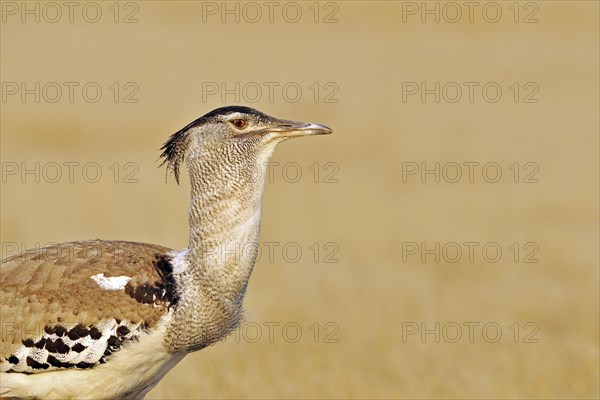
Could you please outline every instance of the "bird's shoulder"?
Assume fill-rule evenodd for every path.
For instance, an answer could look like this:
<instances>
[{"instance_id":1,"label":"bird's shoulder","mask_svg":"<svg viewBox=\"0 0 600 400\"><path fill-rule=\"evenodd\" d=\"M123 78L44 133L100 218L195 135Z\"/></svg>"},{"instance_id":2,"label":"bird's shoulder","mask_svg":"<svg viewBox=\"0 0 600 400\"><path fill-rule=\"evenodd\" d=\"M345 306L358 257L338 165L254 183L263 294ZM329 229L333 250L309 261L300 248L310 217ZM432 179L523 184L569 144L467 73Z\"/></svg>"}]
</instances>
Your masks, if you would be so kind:
<instances>
[{"instance_id":1,"label":"bird's shoulder","mask_svg":"<svg viewBox=\"0 0 600 400\"><path fill-rule=\"evenodd\" d=\"M159 322L178 301L178 291L173 277L172 250L162 246L135 242L93 240L56 244L32 250L4 259L0 264L0 318L2 325L0 345L0 370L33 373L55 368L87 368L105 362L109 355L145 332L154 329Z\"/></svg>"}]
</instances>

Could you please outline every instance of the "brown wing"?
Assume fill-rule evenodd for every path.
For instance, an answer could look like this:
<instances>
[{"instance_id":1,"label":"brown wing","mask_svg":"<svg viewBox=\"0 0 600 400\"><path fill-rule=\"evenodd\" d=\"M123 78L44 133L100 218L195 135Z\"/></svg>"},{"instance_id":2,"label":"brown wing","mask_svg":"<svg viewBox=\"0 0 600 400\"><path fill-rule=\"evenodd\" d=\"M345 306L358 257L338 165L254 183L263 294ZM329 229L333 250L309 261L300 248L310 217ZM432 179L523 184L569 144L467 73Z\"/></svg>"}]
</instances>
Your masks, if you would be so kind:
<instances>
[{"instance_id":1,"label":"brown wing","mask_svg":"<svg viewBox=\"0 0 600 400\"><path fill-rule=\"evenodd\" d=\"M26 364L15 358L15 350L23 354L23 346L31 348L31 352L44 353L45 357L55 355L51 364L45 367L68 367L63 354L72 350L64 347L66 342L75 347L81 337L92 343L95 339L104 340L103 347L117 346L125 339L133 339L132 329L151 329L178 299L173 279L169 253L170 249L160 246L133 242L93 240L58 244L39 249L30 250L4 260L0 264L0 364L4 363L2 370L7 370L7 363L13 363L13 370L19 371L16 364L25 372L36 372L35 357ZM120 289L104 286L98 280L106 278L124 282ZM96 357L80 363L79 368L102 360ZM45 369L38 364L38 369Z\"/></svg>"}]
</instances>

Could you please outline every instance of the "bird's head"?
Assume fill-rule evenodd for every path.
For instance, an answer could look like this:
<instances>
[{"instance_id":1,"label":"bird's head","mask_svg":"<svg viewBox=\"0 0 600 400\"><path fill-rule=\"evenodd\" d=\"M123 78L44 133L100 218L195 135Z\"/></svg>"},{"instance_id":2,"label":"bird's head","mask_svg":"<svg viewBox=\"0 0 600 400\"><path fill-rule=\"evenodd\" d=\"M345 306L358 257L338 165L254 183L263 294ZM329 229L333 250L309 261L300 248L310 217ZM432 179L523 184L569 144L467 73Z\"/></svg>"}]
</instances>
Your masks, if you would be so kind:
<instances>
[{"instance_id":1,"label":"bird's head","mask_svg":"<svg viewBox=\"0 0 600 400\"><path fill-rule=\"evenodd\" d=\"M241 106L230 106L216 109L197 119L172 135L162 147L163 164L167 164L167 169L173 173L178 184L181 163L185 160L189 163L195 162L216 163L228 163L232 167L242 167L251 163L257 164L262 160L266 161L271 154L276 144L289 138L312 135L319 135L333 133L330 128L320 124L300 122L280 119L269 116L255 109Z\"/></svg>"}]
</instances>

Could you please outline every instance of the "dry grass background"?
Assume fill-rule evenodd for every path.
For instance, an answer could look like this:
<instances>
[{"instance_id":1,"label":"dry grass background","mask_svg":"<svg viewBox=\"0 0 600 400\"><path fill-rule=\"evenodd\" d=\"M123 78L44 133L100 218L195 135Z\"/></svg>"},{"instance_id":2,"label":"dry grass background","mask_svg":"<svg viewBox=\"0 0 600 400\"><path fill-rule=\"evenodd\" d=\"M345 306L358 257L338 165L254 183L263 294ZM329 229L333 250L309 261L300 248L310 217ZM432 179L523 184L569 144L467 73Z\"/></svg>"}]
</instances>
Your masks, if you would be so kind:
<instances>
[{"instance_id":1,"label":"dry grass background","mask_svg":"<svg viewBox=\"0 0 600 400\"><path fill-rule=\"evenodd\" d=\"M106 16L98 23L21 23L11 18L1 25L1 81L6 82L99 82L106 92L100 101L21 102L14 96L1 103L2 162L99 162L105 175L97 184L83 181L50 183L8 177L2 184L1 233L4 253L9 243L39 244L99 237L149 242L180 248L186 246L188 185L164 185L164 171L156 169L157 150L167 136L201 114L224 104L215 95L203 103L201 82L299 82L305 93L297 103L264 99L252 105L274 116L325 123L335 129L335 135L287 142L278 149L272 161L300 163L305 176L297 183L288 183L278 174L265 192L261 242L299 242L304 252L300 262L288 263L278 252L273 263L264 258L257 263L247 294L248 319L262 325L264 335L256 342L230 340L185 358L148 396L153 399L213 398L599 398L598 251L598 2L589 1L540 1L537 24L512 23L508 2L500 2L505 16L494 25L476 16L475 23L420 23L417 16L403 23L401 2L339 2L338 24L314 24L308 16L310 3L301 3L307 17L293 25L278 18L274 23L220 23L216 17L202 23L202 2L139 1L138 24L111 23L108 3L101 3ZM505 175L499 183L421 183L417 178L402 182L402 162L499 162ZM500 102L401 102L404 82L498 81L505 91ZM500 262L420 262L415 256L402 263L402 242L467 242L499 242L506 253ZM488 344L477 330L473 344L464 337L456 343L402 339L402 322L433 323L495 322L504 329L500 342ZM508 165L529 161L539 164L538 184L512 184ZM137 82L139 104L112 103L108 87L112 82ZM513 103L508 85L529 80L539 84L538 104ZM514 242L539 244L538 264L513 263L508 248ZM139 164L136 184L112 183L108 166L115 162ZM339 264L314 262L308 246L312 243L337 242ZM313 102L308 87L314 82L336 82L338 103ZM316 162L338 164L337 183L313 183L308 167ZM514 343L509 326L533 321L539 326L538 343ZM289 322L297 322L304 332L296 344L282 339L280 327ZM329 321L338 325L337 343L323 343L323 325ZM264 322L280 323L270 344ZM309 326L319 322L322 335L316 344Z\"/></svg>"}]
</instances>

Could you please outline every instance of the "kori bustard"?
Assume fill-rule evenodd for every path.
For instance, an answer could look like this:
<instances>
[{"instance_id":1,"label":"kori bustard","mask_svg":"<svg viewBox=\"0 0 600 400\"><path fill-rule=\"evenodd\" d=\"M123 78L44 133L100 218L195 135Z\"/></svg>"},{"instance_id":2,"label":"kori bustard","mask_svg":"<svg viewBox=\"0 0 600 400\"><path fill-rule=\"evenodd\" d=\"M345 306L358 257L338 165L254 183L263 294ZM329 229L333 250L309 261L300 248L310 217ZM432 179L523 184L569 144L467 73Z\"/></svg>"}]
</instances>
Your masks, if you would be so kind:
<instances>
[{"instance_id":1,"label":"kori bustard","mask_svg":"<svg viewBox=\"0 0 600 400\"><path fill-rule=\"evenodd\" d=\"M171 136L161 149L165 164L178 183L182 164L186 162L191 184L188 247L180 251L145 243L93 240L58 244L44 249L30 250L3 260L0 266L0 319L2 326L0 346L0 398L107 398L142 398L186 354L206 347L225 337L241 321L243 298L257 253L263 188L267 162L277 144L289 138L332 133L331 129L323 125L278 119L248 107L231 106L217 109L197 119ZM244 248L242 258L220 250Z\"/></svg>"}]
</instances>

